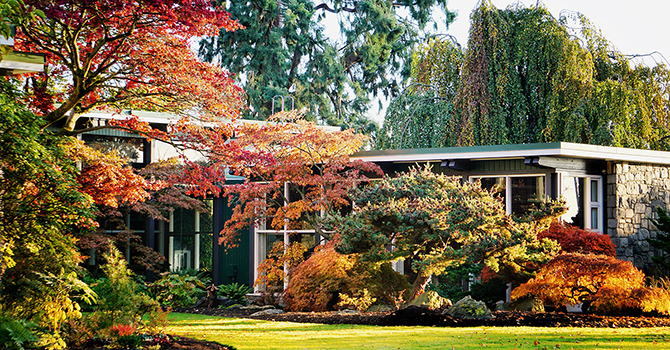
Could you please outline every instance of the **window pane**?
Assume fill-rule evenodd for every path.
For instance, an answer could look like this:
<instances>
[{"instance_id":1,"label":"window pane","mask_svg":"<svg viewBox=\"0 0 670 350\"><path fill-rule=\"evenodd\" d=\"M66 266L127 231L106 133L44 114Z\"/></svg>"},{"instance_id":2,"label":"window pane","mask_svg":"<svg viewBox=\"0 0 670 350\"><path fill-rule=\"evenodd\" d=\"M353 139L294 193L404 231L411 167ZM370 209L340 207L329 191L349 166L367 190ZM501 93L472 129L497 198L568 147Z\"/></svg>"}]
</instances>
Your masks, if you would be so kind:
<instances>
[{"instance_id":1,"label":"window pane","mask_svg":"<svg viewBox=\"0 0 670 350\"><path fill-rule=\"evenodd\" d=\"M591 193L591 202L598 202L598 191L599 189L597 180L591 180L591 189L590 187Z\"/></svg>"},{"instance_id":2,"label":"window pane","mask_svg":"<svg viewBox=\"0 0 670 350\"><path fill-rule=\"evenodd\" d=\"M495 185L497 189L495 195L501 198L505 199L506 189L506 177L487 177L480 179L481 183L481 187L485 189L492 189Z\"/></svg>"},{"instance_id":3,"label":"window pane","mask_svg":"<svg viewBox=\"0 0 670 350\"><path fill-rule=\"evenodd\" d=\"M584 201L583 194L584 178L565 176L563 179L561 193L562 197L566 202L568 209L566 213L562 217L563 220L568 223L584 229Z\"/></svg>"},{"instance_id":4,"label":"window pane","mask_svg":"<svg viewBox=\"0 0 670 350\"><path fill-rule=\"evenodd\" d=\"M544 176L539 176L537 177L515 177L511 178L512 212L513 215L520 216L528 212L533 208L535 203L544 199L545 192L544 191Z\"/></svg>"},{"instance_id":5,"label":"window pane","mask_svg":"<svg viewBox=\"0 0 670 350\"><path fill-rule=\"evenodd\" d=\"M599 220L599 212L598 208L591 208L591 229L600 230L600 228L598 224Z\"/></svg>"}]
</instances>

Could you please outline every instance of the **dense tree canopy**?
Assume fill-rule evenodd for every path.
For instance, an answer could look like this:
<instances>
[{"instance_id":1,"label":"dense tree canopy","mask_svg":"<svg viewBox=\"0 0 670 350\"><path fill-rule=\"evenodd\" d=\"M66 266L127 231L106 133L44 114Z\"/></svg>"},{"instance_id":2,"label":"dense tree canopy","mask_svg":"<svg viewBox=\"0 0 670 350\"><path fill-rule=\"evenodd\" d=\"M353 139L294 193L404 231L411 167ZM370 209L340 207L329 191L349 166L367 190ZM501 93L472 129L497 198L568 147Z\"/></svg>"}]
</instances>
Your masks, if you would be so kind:
<instances>
[{"instance_id":1,"label":"dense tree canopy","mask_svg":"<svg viewBox=\"0 0 670 350\"><path fill-rule=\"evenodd\" d=\"M99 108L128 108L167 111L210 119L233 118L237 116L241 90L234 85L228 73L215 66L200 62L190 48L189 39L194 36L217 35L220 29L233 30L241 27L227 12L214 9L208 1L162 0L104 0L88 1L66 0L26 0L22 10L10 15L9 20L17 25L16 47L21 50L46 54L47 63L44 73L30 77L24 85L31 108L37 113L44 116L47 125L58 127L63 135L81 132L82 125L77 125L80 114ZM39 10L45 17L35 16L30 22L23 19L33 10Z\"/></svg>"},{"instance_id":2,"label":"dense tree canopy","mask_svg":"<svg viewBox=\"0 0 670 350\"><path fill-rule=\"evenodd\" d=\"M77 170L76 163L67 157L68 140L39 133L43 121L16 102L16 96L4 90L0 98L0 313L19 319L25 319L56 332L65 319L77 314L79 310L72 295L90 291L77 277L76 271L80 256L75 245L75 234L81 230L89 230L95 227L91 197L80 191L76 179Z\"/></svg>"},{"instance_id":3,"label":"dense tree canopy","mask_svg":"<svg viewBox=\"0 0 670 350\"><path fill-rule=\"evenodd\" d=\"M563 141L604 145L665 150L670 148L666 141L670 132L668 127L670 71L663 63L654 67L634 66L628 58L616 50L584 16L578 14L554 18L544 6L525 7L518 5L502 10L496 8L488 1L482 1L471 15L470 36L463 56L456 55L459 47L447 41L429 43L419 51L415 60L411 84L430 86L435 95L431 99L424 89L412 89L408 95L393 101L387 112L385 125L379 137L378 148L397 148L504 144ZM423 125L425 117L432 114L432 122L445 123L429 135L411 125Z\"/></svg>"},{"instance_id":4,"label":"dense tree canopy","mask_svg":"<svg viewBox=\"0 0 670 350\"><path fill-rule=\"evenodd\" d=\"M237 139L223 148L212 147L211 161L225 167L229 165L232 172L247 177L243 184L226 186L224 193L238 195L231 219L225 225L220 241L228 244L233 243L240 229L266 221L267 229L292 230L306 228L314 229L321 237L331 238L331 233L325 230L322 222L323 214L337 211L349 205L348 190L367 180L366 174L380 174L381 170L374 164L357 160L351 160L349 156L360 149L368 139L365 135L355 133L350 129L342 131L328 130L302 119L294 112L278 113L271 119L272 123L262 125L250 124L243 125L236 129Z\"/></svg>"},{"instance_id":5,"label":"dense tree canopy","mask_svg":"<svg viewBox=\"0 0 670 350\"><path fill-rule=\"evenodd\" d=\"M247 94L247 103L250 107L249 116L255 119L265 119L271 114L273 96L292 96L295 100L295 108L307 110L308 119L317 119L333 125L344 125L348 127L364 127L369 121L363 116L369 107L369 95L381 93L396 95L400 78L408 73L411 51L425 25L430 21L434 6L441 6L447 13L447 24L452 21L455 15L446 11L446 0L410 1L381 1L377 0L327 1L298 0L294 1L258 1L235 0L217 2L226 5L228 12L246 28L233 32L222 32L218 38L202 40L199 53L208 61L220 62L221 66L237 74ZM336 17L332 27L326 27L323 23ZM276 100L275 113L279 108L280 101ZM405 10L408 15L400 17Z\"/></svg>"},{"instance_id":6,"label":"dense tree canopy","mask_svg":"<svg viewBox=\"0 0 670 350\"><path fill-rule=\"evenodd\" d=\"M413 270L418 273L410 298L415 298L428 282L431 274L441 274L451 267L457 267L467 263L484 262L495 270L503 269L521 274L533 263L547 262L558 249L558 245L553 241L537 239L537 233L548 226L549 220L537 220L517 221L506 214L503 203L477 182L461 183L459 179L435 173L429 168L413 169L394 178L386 177L358 191L353 195L356 211L344 217L333 217L333 225L340 236L336 249L343 253L362 253L366 259L374 261L390 261L400 259L411 259Z\"/></svg>"}]
</instances>

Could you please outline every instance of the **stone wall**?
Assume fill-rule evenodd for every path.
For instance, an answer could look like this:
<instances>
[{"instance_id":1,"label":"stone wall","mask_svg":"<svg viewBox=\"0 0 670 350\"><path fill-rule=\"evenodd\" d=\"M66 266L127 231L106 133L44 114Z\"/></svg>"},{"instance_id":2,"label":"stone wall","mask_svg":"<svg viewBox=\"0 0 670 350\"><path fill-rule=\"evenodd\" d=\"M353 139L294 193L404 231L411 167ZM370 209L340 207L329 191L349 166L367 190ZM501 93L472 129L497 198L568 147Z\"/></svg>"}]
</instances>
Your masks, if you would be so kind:
<instances>
[{"instance_id":1,"label":"stone wall","mask_svg":"<svg viewBox=\"0 0 670 350\"><path fill-rule=\"evenodd\" d=\"M607 231L617 248L616 252L619 259L631 261L636 266L645 270L653 267L652 258L661 254L656 249L650 246L646 239L656 237L658 231L648 217L656 218L655 208L660 206L665 209L670 209L670 167L666 166L609 162L606 179L606 191Z\"/></svg>"}]
</instances>

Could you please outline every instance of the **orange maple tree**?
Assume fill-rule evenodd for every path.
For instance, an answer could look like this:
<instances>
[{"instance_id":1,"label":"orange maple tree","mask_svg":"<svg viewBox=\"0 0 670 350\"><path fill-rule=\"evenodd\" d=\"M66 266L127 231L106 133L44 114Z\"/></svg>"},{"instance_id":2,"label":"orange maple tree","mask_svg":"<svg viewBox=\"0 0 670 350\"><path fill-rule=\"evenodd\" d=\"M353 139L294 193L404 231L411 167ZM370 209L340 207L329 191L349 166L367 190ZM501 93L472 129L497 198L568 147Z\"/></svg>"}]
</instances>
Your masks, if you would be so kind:
<instances>
[{"instance_id":1,"label":"orange maple tree","mask_svg":"<svg viewBox=\"0 0 670 350\"><path fill-rule=\"evenodd\" d=\"M249 123L241 125L235 129L236 140L219 147L212 145L210 158L211 163L228 165L233 173L247 178L244 183L226 186L225 193L236 200L231 220L227 222L220 238L221 243L227 246L234 246L234 238L241 228L251 225L259 226L264 220L268 227L276 230L293 229L306 224L323 238L331 238L332 234L323 229L323 217L350 204L347 191L368 179L367 175L381 175L381 169L372 163L349 159L350 155L364 146L367 137L349 130L329 130L302 119L297 112L281 112L274 116L269 123L260 125ZM288 186L292 195L287 194Z\"/></svg>"},{"instance_id":2,"label":"orange maple tree","mask_svg":"<svg viewBox=\"0 0 670 350\"><path fill-rule=\"evenodd\" d=\"M643 272L633 266L631 262L619 260L612 256L575 253L568 253L560 255L541 267L534 278L516 288L512 292L512 301L531 296L538 298L545 303L559 307L568 304L574 304L583 303L582 309L600 313L618 312L629 309L639 309L646 312L658 312L667 314L670 310L670 305L667 292L657 288L651 288L645 287L645 276Z\"/></svg>"}]
</instances>

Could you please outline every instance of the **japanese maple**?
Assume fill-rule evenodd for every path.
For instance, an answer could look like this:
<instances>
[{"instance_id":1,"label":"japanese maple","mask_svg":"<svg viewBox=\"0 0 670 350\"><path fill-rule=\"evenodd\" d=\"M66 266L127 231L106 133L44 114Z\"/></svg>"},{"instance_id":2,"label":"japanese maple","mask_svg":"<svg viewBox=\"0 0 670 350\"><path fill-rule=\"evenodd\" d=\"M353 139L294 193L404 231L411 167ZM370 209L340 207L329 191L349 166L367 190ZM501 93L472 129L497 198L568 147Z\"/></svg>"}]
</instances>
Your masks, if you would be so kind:
<instances>
[{"instance_id":1,"label":"japanese maple","mask_svg":"<svg viewBox=\"0 0 670 350\"><path fill-rule=\"evenodd\" d=\"M278 113L268 124L242 124L234 130L238 136L235 140L220 147L212 144L210 158L211 163L228 164L233 173L244 176L247 180L241 184L226 186L226 194L238 198L231 219L226 224L221 236L221 242L229 246L234 245L234 238L239 229L252 225L258 226L265 219L269 228L278 230L295 229L290 223L306 223L324 238L331 238L332 234L323 228L323 217L349 205L348 190L367 180L366 174L381 174L380 168L371 163L350 159L350 155L365 145L367 137L349 130L340 131L328 130L300 118L298 112ZM297 197L289 199L284 188L289 185Z\"/></svg>"},{"instance_id":2,"label":"japanese maple","mask_svg":"<svg viewBox=\"0 0 670 350\"><path fill-rule=\"evenodd\" d=\"M207 0L25 0L24 13L36 8L46 15L29 21L16 18L17 29L16 48L45 54L47 61L45 73L31 78L26 85L30 88L30 104L36 112L43 114L48 124L58 126L63 134L79 133L87 128L77 124L80 114L99 108L127 108L166 111L208 120L237 117L242 91L234 85L229 73L213 65L199 61L191 49L190 38L218 35L220 28L231 31L242 27L228 13L212 6Z\"/></svg>"},{"instance_id":3,"label":"japanese maple","mask_svg":"<svg viewBox=\"0 0 670 350\"><path fill-rule=\"evenodd\" d=\"M630 262L619 260L614 257L603 255L572 253L566 253L558 256L542 267L534 278L516 288L512 292L512 301L530 296L538 298L546 304L557 306L572 304L583 303L582 309L602 313L617 312L628 309L639 309L646 312L658 312L667 314L669 310L667 291L657 288L645 287L645 275Z\"/></svg>"}]
</instances>

